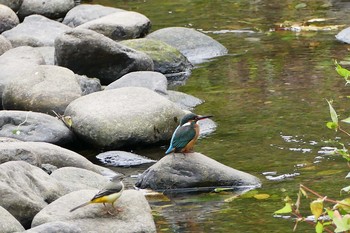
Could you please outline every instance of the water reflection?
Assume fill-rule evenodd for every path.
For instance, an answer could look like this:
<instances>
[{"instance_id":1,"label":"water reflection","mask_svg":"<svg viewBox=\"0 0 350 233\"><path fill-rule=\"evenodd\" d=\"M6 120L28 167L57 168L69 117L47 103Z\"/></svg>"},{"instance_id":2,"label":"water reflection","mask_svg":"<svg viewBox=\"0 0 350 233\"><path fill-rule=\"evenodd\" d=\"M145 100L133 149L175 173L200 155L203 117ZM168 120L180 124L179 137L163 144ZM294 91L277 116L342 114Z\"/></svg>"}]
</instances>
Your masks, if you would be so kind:
<instances>
[{"instance_id":1,"label":"water reflection","mask_svg":"<svg viewBox=\"0 0 350 233\"><path fill-rule=\"evenodd\" d=\"M209 113L215 116L217 127L214 133L200 140L196 146L196 150L227 165L257 176L263 181L263 187L257 192L270 194L270 198L263 200L238 198L226 203L220 194L202 194L195 198L216 196L217 200L195 201L188 195L175 200L170 206L155 205L151 206L160 214L156 216L159 232L292 232L294 223L290 220L272 218L272 213L283 206L282 199L286 191L294 200L300 183L335 199L339 198L339 190L348 184L344 178L349 170L342 158L331 156L324 156L318 152L334 146L325 142L338 136L324 126L330 120L328 107L325 99L333 99L337 112L347 118L349 102L345 97L350 93L349 87L344 87L344 81L335 73L332 59L343 60L348 56L348 46L337 42L334 37L337 31L274 31L275 25L287 21L301 22L315 18L333 18L331 24L347 25L350 11L349 1L328 1L262 0L208 1L204 0L192 1L165 1L155 0L129 1L99 0L93 2L140 12L149 17L153 24L153 30L165 27L184 26L202 30L228 48L230 54L202 64L194 69L187 83L178 90L195 96L207 102L196 108L196 113ZM276 172L276 176L286 174L300 174L291 178L275 181L267 179L263 172ZM298 232L314 232L314 228L299 223ZM153 153L159 156L163 150L155 147ZM147 152L137 151L145 156Z\"/></svg>"}]
</instances>

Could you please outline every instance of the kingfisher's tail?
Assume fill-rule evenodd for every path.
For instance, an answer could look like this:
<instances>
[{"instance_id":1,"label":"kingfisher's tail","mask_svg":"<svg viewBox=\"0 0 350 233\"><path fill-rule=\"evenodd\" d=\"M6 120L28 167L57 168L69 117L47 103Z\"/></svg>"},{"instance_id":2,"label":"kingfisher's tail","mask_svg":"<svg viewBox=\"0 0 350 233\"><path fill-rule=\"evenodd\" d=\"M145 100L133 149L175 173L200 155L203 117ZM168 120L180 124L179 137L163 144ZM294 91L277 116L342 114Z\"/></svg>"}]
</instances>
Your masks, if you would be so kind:
<instances>
[{"instance_id":1,"label":"kingfisher's tail","mask_svg":"<svg viewBox=\"0 0 350 233\"><path fill-rule=\"evenodd\" d=\"M174 151L174 148L171 146L169 146L169 147L165 153L165 155L167 155Z\"/></svg>"}]
</instances>

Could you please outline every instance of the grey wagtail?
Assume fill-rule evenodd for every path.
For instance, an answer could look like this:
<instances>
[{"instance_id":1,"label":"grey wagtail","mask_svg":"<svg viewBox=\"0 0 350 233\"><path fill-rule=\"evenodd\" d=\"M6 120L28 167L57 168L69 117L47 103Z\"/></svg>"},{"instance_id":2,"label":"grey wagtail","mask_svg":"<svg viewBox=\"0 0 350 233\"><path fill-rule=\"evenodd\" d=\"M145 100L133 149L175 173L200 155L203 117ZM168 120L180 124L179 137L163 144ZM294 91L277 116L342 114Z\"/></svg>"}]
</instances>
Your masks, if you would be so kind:
<instances>
[{"instance_id":1,"label":"grey wagtail","mask_svg":"<svg viewBox=\"0 0 350 233\"><path fill-rule=\"evenodd\" d=\"M78 206L70 210L71 213L79 208L80 208L93 203L103 203L106 207L105 203L111 203L113 208L114 208L114 204L116 200L120 197L124 189L124 185L122 181L123 177L125 176L119 175L113 177L109 183L101 190L89 201ZM107 213L111 214L109 211Z\"/></svg>"}]
</instances>

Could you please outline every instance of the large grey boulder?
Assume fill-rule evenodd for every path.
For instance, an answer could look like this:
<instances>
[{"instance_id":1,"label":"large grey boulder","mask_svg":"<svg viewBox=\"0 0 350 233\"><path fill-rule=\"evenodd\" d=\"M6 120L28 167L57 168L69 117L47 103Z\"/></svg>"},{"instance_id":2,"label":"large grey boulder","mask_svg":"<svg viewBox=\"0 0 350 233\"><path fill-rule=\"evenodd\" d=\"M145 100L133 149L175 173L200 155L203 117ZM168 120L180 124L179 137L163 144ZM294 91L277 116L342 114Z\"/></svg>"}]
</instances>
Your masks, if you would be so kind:
<instances>
[{"instance_id":1,"label":"large grey boulder","mask_svg":"<svg viewBox=\"0 0 350 233\"><path fill-rule=\"evenodd\" d=\"M179 50L172 46L166 43L161 41L148 38L139 38L141 39L136 39L121 41L120 43L134 49L145 53L151 57L153 61L154 65L154 71L160 72L166 76L168 80L170 85L174 85L183 84L186 79L190 76L193 66L183 54Z\"/></svg>"},{"instance_id":2,"label":"large grey boulder","mask_svg":"<svg viewBox=\"0 0 350 233\"><path fill-rule=\"evenodd\" d=\"M63 18L69 10L73 8L75 5L74 0L48 0L50 1L42 0L23 0L23 2L18 12L19 19L23 19L28 16L35 14L42 15L48 18L55 19Z\"/></svg>"},{"instance_id":3,"label":"large grey boulder","mask_svg":"<svg viewBox=\"0 0 350 233\"><path fill-rule=\"evenodd\" d=\"M125 75L119 79L108 85L105 89L106 90L114 89L124 87L144 87L163 95L167 94L167 78L162 74L157 72L149 71L139 71L135 72L132 72Z\"/></svg>"},{"instance_id":4,"label":"large grey boulder","mask_svg":"<svg viewBox=\"0 0 350 233\"><path fill-rule=\"evenodd\" d=\"M0 232L5 233L22 232L25 230L24 228L15 217L14 217L5 209L1 206L0 207L0 217L1 215L0 222Z\"/></svg>"},{"instance_id":5,"label":"large grey boulder","mask_svg":"<svg viewBox=\"0 0 350 233\"><path fill-rule=\"evenodd\" d=\"M60 120L54 117L49 115L36 112L16 111L6 111L2 110L0 113L0 137L4 137L15 138L22 141L27 141L46 142L58 145L66 145L72 143L75 139L73 132Z\"/></svg>"},{"instance_id":6,"label":"large grey boulder","mask_svg":"<svg viewBox=\"0 0 350 233\"><path fill-rule=\"evenodd\" d=\"M68 223L60 221L57 221L53 222L49 222L27 230L22 232L23 233L83 233L83 232L80 227L79 227L72 223Z\"/></svg>"},{"instance_id":7,"label":"large grey boulder","mask_svg":"<svg viewBox=\"0 0 350 233\"><path fill-rule=\"evenodd\" d=\"M8 211L25 227L29 226L35 214L36 214L48 204L63 195L63 191L64 187L59 184L54 178L52 178L40 168L31 165L23 161L13 161L1 164L0 165L0 205Z\"/></svg>"},{"instance_id":8,"label":"large grey boulder","mask_svg":"<svg viewBox=\"0 0 350 233\"><path fill-rule=\"evenodd\" d=\"M93 31L85 29L74 29L64 33L55 40L55 60L57 65L67 67L77 74L84 75L91 77L99 78L104 85L111 83L127 73L134 71L153 70L153 62L151 58L142 52L138 52L132 49L122 45L105 36Z\"/></svg>"},{"instance_id":9,"label":"large grey boulder","mask_svg":"<svg viewBox=\"0 0 350 233\"><path fill-rule=\"evenodd\" d=\"M110 175L115 174L111 170L94 164L80 154L74 152L69 150L49 143L41 142L7 142L5 143L0 143L0 163L4 163L10 161L18 161L22 160L27 162L34 166L41 167L45 164L50 164L58 168L65 167L74 167L81 168L89 170L105 175Z\"/></svg>"},{"instance_id":10,"label":"large grey boulder","mask_svg":"<svg viewBox=\"0 0 350 233\"><path fill-rule=\"evenodd\" d=\"M97 4L83 4L75 7L70 10L66 15L62 23L67 25L68 26L72 27L76 27L87 22L100 18L113 13L126 11L118 8L116 8L104 6Z\"/></svg>"},{"instance_id":11,"label":"large grey boulder","mask_svg":"<svg viewBox=\"0 0 350 233\"><path fill-rule=\"evenodd\" d=\"M54 65L54 54L55 50L53 46L45 46L41 47L34 47L35 50L39 51L42 55L45 61L45 64L48 65Z\"/></svg>"},{"instance_id":12,"label":"large grey boulder","mask_svg":"<svg viewBox=\"0 0 350 233\"><path fill-rule=\"evenodd\" d=\"M9 7L15 12L17 12L17 11L20 7L23 1L24 0L0 0L0 4L1 4L5 5Z\"/></svg>"},{"instance_id":13,"label":"large grey boulder","mask_svg":"<svg viewBox=\"0 0 350 233\"><path fill-rule=\"evenodd\" d=\"M70 209L91 199L98 191L97 189L87 190L83 190L72 192L56 200L39 212L34 218L32 223L32 227L51 222L61 221L69 224L73 224L78 227L81 228L82 232L94 232L98 229L98 233L133 233L137 232L152 233L156 232L155 224L153 220L150 207L147 201L141 192L133 190L125 190L122 195L115 204L116 208L123 210L113 215L108 214L103 204L91 204L83 208L77 210L73 212L69 212ZM108 210L112 208L108 203L107 205Z\"/></svg>"},{"instance_id":14,"label":"large grey boulder","mask_svg":"<svg viewBox=\"0 0 350 233\"><path fill-rule=\"evenodd\" d=\"M16 14L12 9L5 5L2 5L0 2L0 34L3 32L13 28L14 27L19 24L19 20Z\"/></svg>"},{"instance_id":15,"label":"large grey boulder","mask_svg":"<svg viewBox=\"0 0 350 233\"><path fill-rule=\"evenodd\" d=\"M105 187L106 183L110 180L108 178L97 173L86 169L73 167L63 167L51 172L50 176L54 178L58 181L64 186L68 193L73 191L77 191L83 189L98 189L100 190Z\"/></svg>"},{"instance_id":16,"label":"large grey boulder","mask_svg":"<svg viewBox=\"0 0 350 233\"><path fill-rule=\"evenodd\" d=\"M95 31L104 35L114 40L119 41L121 40L138 38L147 35L151 27L151 23L149 19L145 16L139 13L130 11L122 11L124 12L119 12L107 15L101 18L90 21L79 26L76 28L89 29Z\"/></svg>"},{"instance_id":17,"label":"large grey boulder","mask_svg":"<svg viewBox=\"0 0 350 233\"><path fill-rule=\"evenodd\" d=\"M195 63L199 63L211 58L224 55L228 52L226 48L221 44L212 38L200 32L190 28L178 27L170 27L168 28L164 28L153 32L146 37L149 38L163 41L176 48L184 55L187 57L190 62Z\"/></svg>"},{"instance_id":18,"label":"large grey boulder","mask_svg":"<svg viewBox=\"0 0 350 233\"><path fill-rule=\"evenodd\" d=\"M229 187L238 188L241 186L259 187L261 183L259 179L256 177L247 173L237 170L222 164L200 153L188 153L184 154L180 153L176 153L165 156L155 164L148 168L137 180L136 186L143 189L148 188L161 191L169 191L179 189L194 189L211 191L216 187Z\"/></svg>"},{"instance_id":19,"label":"large grey boulder","mask_svg":"<svg viewBox=\"0 0 350 233\"><path fill-rule=\"evenodd\" d=\"M77 99L68 106L65 112L65 116L71 116L73 123L72 128L75 133L83 139L98 147L109 148L119 148L123 146L134 146L142 144L151 144L170 139L173 131L176 127L180 118L184 115L183 111L170 101L158 94L148 89L139 87L124 87L90 94Z\"/></svg>"},{"instance_id":20,"label":"large grey boulder","mask_svg":"<svg viewBox=\"0 0 350 233\"><path fill-rule=\"evenodd\" d=\"M6 37L12 44L13 47L24 46L40 47L43 46L53 46L55 38L62 33L67 30L71 29L71 28L63 24L40 15L32 15L25 18L23 22L10 30L3 32L2 35Z\"/></svg>"},{"instance_id":21,"label":"large grey boulder","mask_svg":"<svg viewBox=\"0 0 350 233\"><path fill-rule=\"evenodd\" d=\"M16 79L16 80L7 84L2 96L3 109L14 110L23 110L41 112L51 114L53 115L53 111L59 114L63 114L67 105L74 100L82 95L82 92L79 84L75 77L75 74L70 70L63 67L48 65L38 65L29 75L28 73L20 79Z\"/></svg>"},{"instance_id":22,"label":"large grey boulder","mask_svg":"<svg viewBox=\"0 0 350 233\"><path fill-rule=\"evenodd\" d=\"M26 75L32 73L36 66L41 64L45 64L44 58L39 51L37 51L31 47L24 46L22 47L18 47L10 50L6 52L0 56L0 99L2 102L2 97L3 91L7 84L15 80L28 76Z\"/></svg>"},{"instance_id":23,"label":"large grey boulder","mask_svg":"<svg viewBox=\"0 0 350 233\"><path fill-rule=\"evenodd\" d=\"M0 56L7 51L11 49L12 49L12 47L11 42L4 37L5 36L0 35Z\"/></svg>"}]
</instances>

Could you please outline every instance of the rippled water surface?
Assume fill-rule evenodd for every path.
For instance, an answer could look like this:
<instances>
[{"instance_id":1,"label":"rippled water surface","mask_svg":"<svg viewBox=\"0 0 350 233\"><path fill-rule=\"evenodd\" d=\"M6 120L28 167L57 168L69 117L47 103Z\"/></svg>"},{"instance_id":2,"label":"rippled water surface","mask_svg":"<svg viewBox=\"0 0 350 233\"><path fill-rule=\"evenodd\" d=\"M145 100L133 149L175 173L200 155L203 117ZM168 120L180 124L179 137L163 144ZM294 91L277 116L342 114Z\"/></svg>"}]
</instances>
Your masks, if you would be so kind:
<instances>
[{"instance_id":1,"label":"rippled water surface","mask_svg":"<svg viewBox=\"0 0 350 233\"><path fill-rule=\"evenodd\" d=\"M350 2L344 1L310 0L306 1L254 0L209 0L189 0L165 1L155 0L131 1L94 0L93 3L136 11L145 14L153 23L152 31L165 27L178 26L190 27L201 30L221 43L229 49L229 54L198 66L185 85L176 89L206 100L204 104L196 108L195 112L201 114L213 114L218 125L216 132L198 142L196 150L224 164L257 176L261 179L263 186L256 192L270 195L269 199L259 200L249 196L233 199L234 193L182 195L172 197L171 202L151 202L159 232L292 232L293 222L287 219L273 218L273 212L283 206L282 197L287 193L295 199L299 184L301 183L329 197L340 200L339 190L348 183L344 178L349 170L343 159L324 155L324 146L330 146L324 141L343 135L336 135L325 127L325 122L330 120L326 99L334 99L335 107L344 118L348 116L350 100L345 97L350 94L350 88L344 86L344 82L334 71L333 58L342 61L347 59L349 46L336 41L334 35L341 30L319 31L296 31L275 30L282 23L288 21L299 23L316 18L325 18L330 20L317 25L349 25ZM163 154L164 148L156 148L136 151L140 154L155 157ZM298 226L297 232L314 232L313 228L305 223ZM137 169L130 172L137 173Z\"/></svg>"}]
</instances>

